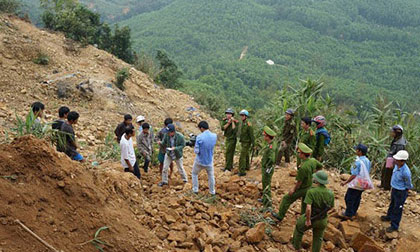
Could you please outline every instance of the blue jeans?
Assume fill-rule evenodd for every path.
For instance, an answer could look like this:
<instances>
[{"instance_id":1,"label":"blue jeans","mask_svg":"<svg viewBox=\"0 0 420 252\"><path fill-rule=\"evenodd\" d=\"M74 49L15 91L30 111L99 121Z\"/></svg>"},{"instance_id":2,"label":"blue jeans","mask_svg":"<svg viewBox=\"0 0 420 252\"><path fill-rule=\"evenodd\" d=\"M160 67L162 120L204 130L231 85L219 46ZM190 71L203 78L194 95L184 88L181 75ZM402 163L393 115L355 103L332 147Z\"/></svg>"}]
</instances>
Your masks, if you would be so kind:
<instances>
[{"instance_id":1,"label":"blue jeans","mask_svg":"<svg viewBox=\"0 0 420 252\"><path fill-rule=\"evenodd\" d=\"M140 171L139 169L138 162L136 161L133 167L134 168L134 172L132 172L138 179L142 178L141 177ZM131 172L129 169L130 168L126 168L125 167L124 172Z\"/></svg>"},{"instance_id":2,"label":"blue jeans","mask_svg":"<svg viewBox=\"0 0 420 252\"><path fill-rule=\"evenodd\" d=\"M346 206L345 216L350 217L351 217L355 216L359 207L361 200L361 198L363 191L350 188L349 187L345 196L345 200Z\"/></svg>"},{"instance_id":3,"label":"blue jeans","mask_svg":"<svg viewBox=\"0 0 420 252\"><path fill-rule=\"evenodd\" d=\"M391 202L387 213L387 217L389 217L391 221L391 227L394 229L398 230L401 219L402 218L403 206L405 203L406 199L408 195L408 191L406 190L399 190L392 188L391 195Z\"/></svg>"}]
</instances>

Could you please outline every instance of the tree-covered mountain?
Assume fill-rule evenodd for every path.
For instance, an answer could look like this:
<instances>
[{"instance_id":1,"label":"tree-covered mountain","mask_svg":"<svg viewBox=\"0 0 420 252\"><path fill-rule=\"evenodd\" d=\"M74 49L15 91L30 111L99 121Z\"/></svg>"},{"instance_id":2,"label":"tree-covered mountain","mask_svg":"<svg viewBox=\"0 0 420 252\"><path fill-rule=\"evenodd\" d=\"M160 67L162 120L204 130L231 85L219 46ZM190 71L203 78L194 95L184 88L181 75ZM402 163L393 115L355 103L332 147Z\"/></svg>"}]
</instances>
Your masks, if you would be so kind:
<instances>
[{"instance_id":1,"label":"tree-covered mountain","mask_svg":"<svg viewBox=\"0 0 420 252\"><path fill-rule=\"evenodd\" d=\"M144 13L153 11L158 10L162 8L172 2L174 0L79 0L79 2L85 5L90 9L94 11L99 13L104 20L110 22L115 22L130 18L130 17ZM40 0L21 0L23 7L23 11L29 14L32 20L37 24L41 24L41 20L40 18L42 11L40 8Z\"/></svg>"},{"instance_id":2,"label":"tree-covered mountain","mask_svg":"<svg viewBox=\"0 0 420 252\"><path fill-rule=\"evenodd\" d=\"M370 104L377 94L383 94L413 109L419 105L420 57L420 0L374 0L370 1L360 0L175 0L168 5L156 11L140 14L121 23L131 28L135 49L152 54L158 49L164 49L182 68L185 76L192 80L186 82L184 89L204 99L208 96L219 105L226 99L230 105L260 107L266 104L267 98L288 83L294 83L299 78L321 78L326 82L328 90L338 102L363 106ZM239 61L240 53L247 47L246 56ZM273 60L274 65L267 64L266 60Z\"/></svg>"}]
</instances>

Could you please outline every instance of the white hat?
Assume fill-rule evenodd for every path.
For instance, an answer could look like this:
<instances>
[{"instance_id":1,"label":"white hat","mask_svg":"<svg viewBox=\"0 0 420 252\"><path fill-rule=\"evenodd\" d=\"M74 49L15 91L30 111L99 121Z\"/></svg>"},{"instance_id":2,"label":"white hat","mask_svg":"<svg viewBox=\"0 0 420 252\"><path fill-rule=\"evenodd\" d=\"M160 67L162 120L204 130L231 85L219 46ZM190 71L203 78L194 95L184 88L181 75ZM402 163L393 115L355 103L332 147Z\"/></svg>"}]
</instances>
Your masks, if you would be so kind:
<instances>
[{"instance_id":1,"label":"white hat","mask_svg":"<svg viewBox=\"0 0 420 252\"><path fill-rule=\"evenodd\" d=\"M401 160L405 161L408 160L409 156L409 153L407 151L403 150L399 151L398 151L396 155L395 155L392 157L396 160Z\"/></svg>"},{"instance_id":2,"label":"white hat","mask_svg":"<svg viewBox=\"0 0 420 252\"><path fill-rule=\"evenodd\" d=\"M136 118L136 122L145 121L145 117L141 115L140 115Z\"/></svg>"}]
</instances>

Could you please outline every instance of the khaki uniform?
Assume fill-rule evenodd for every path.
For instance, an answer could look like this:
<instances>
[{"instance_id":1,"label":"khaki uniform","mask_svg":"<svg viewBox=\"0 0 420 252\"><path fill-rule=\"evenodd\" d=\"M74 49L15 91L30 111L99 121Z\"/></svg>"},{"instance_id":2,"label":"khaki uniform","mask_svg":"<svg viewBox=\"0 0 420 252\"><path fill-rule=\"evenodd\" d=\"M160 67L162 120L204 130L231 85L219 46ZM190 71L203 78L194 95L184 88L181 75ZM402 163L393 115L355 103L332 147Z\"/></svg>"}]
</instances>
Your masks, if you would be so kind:
<instances>
[{"instance_id":1,"label":"khaki uniform","mask_svg":"<svg viewBox=\"0 0 420 252\"><path fill-rule=\"evenodd\" d=\"M252 146L253 146L255 139L252 126L251 123L246 120L245 122L241 121L240 132L239 138L240 137L241 148L239 164L239 175L245 175L246 173L250 168L250 151Z\"/></svg>"},{"instance_id":2,"label":"khaki uniform","mask_svg":"<svg viewBox=\"0 0 420 252\"><path fill-rule=\"evenodd\" d=\"M286 146L281 146L280 142L280 147L277 158L276 163L278 166L281 162L283 154L284 155L286 163L290 163L290 155L293 150L292 151L293 145L293 141L295 140L296 130L296 125L293 118L289 119L291 120L286 120L284 124L282 135L282 140L280 140L286 142Z\"/></svg>"}]
</instances>

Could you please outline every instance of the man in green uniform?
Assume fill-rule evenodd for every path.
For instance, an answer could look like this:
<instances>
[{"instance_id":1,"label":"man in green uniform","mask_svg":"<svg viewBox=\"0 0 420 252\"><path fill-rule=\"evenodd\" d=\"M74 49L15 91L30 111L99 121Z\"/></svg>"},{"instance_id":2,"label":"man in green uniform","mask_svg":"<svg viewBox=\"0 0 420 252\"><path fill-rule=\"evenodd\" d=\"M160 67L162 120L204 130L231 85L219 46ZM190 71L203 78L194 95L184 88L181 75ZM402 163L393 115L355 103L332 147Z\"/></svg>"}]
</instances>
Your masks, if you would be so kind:
<instances>
[{"instance_id":1,"label":"man in green uniform","mask_svg":"<svg viewBox=\"0 0 420 252\"><path fill-rule=\"evenodd\" d=\"M308 191L304 201L307 205L306 209L306 213L298 218L292 240L293 247L297 250L301 249L302 238L305 231L309 229L313 230L312 252L319 252L321 249L324 233L328 222L328 211L334 207L334 195L332 191L326 188L325 184L328 184L328 176L326 172L322 171L319 171L313 175L314 186L310 189Z\"/></svg>"},{"instance_id":2,"label":"man in green uniform","mask_svg":"<svg viewBox=\"0 0 420 252\"><path fill-rule=\"evenodd\" d=\"M263 155L262 156L261 166L262 180L262 198L261 203L262 201L265 210L271 209L272 205L271 190L271 180L274 172L274 168L276 155L276 151L277 147L275 142L273 140L276 135L274 131L267 126L265 126L263 130L264 139L267 144L262 150Z\"/></svg>"},{"instance_id":3,"label":"man in green uniform","mask_svg":"<svg viewBox=\"0 0 420 252\"><path fill-rule=\"evenodd\" d=\"M313 158L310 158L312 151L309 147L302 143L299 143L298 148L299 157L302 159L302 166L298 169L295 186L283 197L279 208L279 212L277 213L272 212L273 217L277 218L280 221L282 221L288 209L292 203L299 199L302 199L301 214L305 214L306 204L303 202L307 192L312 185L312 177L314 173L322 168L322 164L318 161Z\"/></svg>"},{"instance_id":4,"label":"man in green uniform","mask_svg":"<svg viewBox=\"0 0 420 252\"><path fill-rule=\"evenodd\" d=\"M301 129L302 129L299 135L299 142L306 144L309 148L314 149L316 140L315 133L311 128L312 119L309 117L305 117L301 118ZM299 157L299 155L297 155L297 167L299 168L302 161L301 160Z\"/></svg>"},{"instance_id":5,"label":"man in green uniform","mask_svg":"<svg viewBox=\"0 0 420 252\"><path fill-rule=\"evenodd\" d=\"M283 154L285 158L285 163L288 164L290 163L290 155L292 150L293 144L294 138L295 140L296 125L294 121L294 111L291 109L287 109L285 113L285 121L282 134L282 139L276 162L277 165L280 165L282 159Z\"/></svg>"},{"instance_id":6,"label":"man in green uniform","mask_svg":"<svg viewBox=\"0 0 420 252\"><path fill-rule=\"evenodd\" d=\"M222 120L221 124L221 128L224 133L225 139L225 166L224 171L229 170L227 171L231 171L233 167L233 162L234 156L237 140L237 133L238 129L237 125L239 121L234 119L234 113L233 109L229 108L228 108L225 113L226 117Z\"/></svg>"},{"instance_id":7,"label":"man in green uniform","mask_svg":"<svg viewBox=\"0 0 420 252\"><path fill-rule=\"evenodd\" d=\"M250 122L246 121L249 116L249 112L246 110L241 110L240 115L242 120L240 128L240 136L241 150L239 164L239 176L245 176L247 171L250 169L250 150L254 143L254 137L253 128Z\"/></svg>"}]
</instances>

